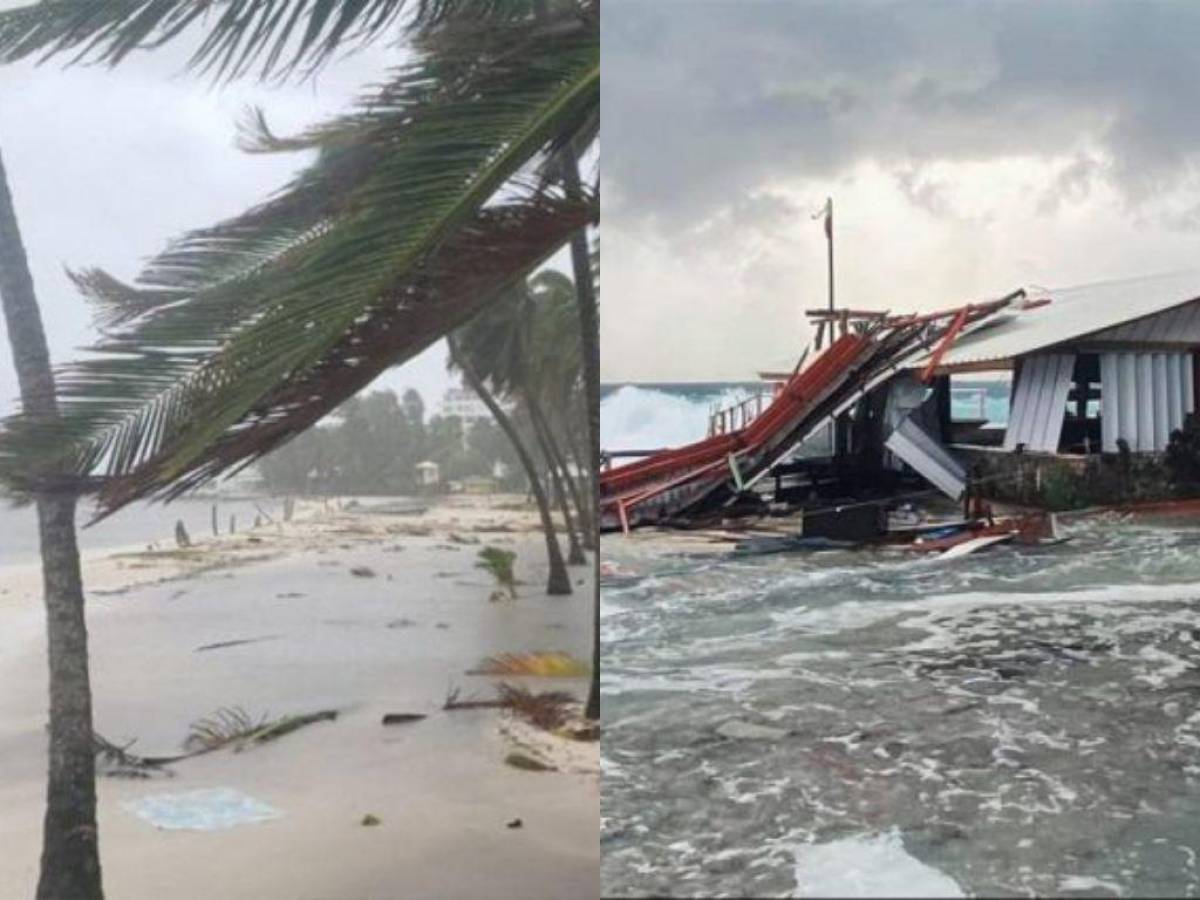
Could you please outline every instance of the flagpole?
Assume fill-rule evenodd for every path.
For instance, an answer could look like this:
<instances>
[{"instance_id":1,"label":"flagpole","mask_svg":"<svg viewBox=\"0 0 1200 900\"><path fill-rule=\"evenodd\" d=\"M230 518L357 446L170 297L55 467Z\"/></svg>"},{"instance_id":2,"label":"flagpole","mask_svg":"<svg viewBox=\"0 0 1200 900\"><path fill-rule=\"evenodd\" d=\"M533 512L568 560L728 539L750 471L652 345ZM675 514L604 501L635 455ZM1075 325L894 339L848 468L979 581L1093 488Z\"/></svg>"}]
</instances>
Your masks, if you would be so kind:
<instances>
[{"instance_id":1,"label":"flagpole","mask_svg":"<svg viewBox=\"0 0 1200 900\"><path fill-rule=\"evenodd\" d=\"M834 258L833 235L833 207L831 198L827 198L826 219L825 228L827 236L828 266L829 309L832 313L835 307L834 288Z\"/></svg>"}]
</instances>

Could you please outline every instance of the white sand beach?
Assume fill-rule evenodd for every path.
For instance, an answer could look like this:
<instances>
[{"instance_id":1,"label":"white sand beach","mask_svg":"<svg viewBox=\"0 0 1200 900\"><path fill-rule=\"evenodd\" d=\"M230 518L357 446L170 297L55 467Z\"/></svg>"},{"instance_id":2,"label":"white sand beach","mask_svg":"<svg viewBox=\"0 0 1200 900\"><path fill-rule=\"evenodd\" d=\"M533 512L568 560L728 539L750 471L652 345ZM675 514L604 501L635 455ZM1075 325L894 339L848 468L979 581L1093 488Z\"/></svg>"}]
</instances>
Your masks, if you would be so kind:
<instances>
[{"instance_id":1,"label":"white sand beach","mask_svg":"<svg viewBox=\"0 0 1200 900\"><path fill-rule=\"evenodd\" d=\"M442 711L448 691L491 699L498 679L464 674L488 654L559 649L586 660L590 651L590 566L572 569L576 593L567 599L544 596L544 548L533 511L515 509L517 497L458 497L442 500L422 514L384 514L365 501L352 510L326 510L321 503L300 504L295 520L197 542L193 548L94 554L85 559L96 731L142 756L178 754L191 724L223 707L239 707L255 718L336 709L339 715L238 753L228 748L171 764L172 777L99 779L100 846L107 895L124 900L171 898L366 900L403 897L595 897L599 883L599 747L539 733L494 709ZM0 897L31 897L37 878L45 774L46 666L38 568L22 565L0 571ZM216 830L162 830L127 808L145 797L227 787L275 810L277 818ZM475 568L476 553L487 543L516 551L520 590L516 602L489 602L490 575ZM521 771L502 762L517 741L556 769L546 772ZM584 699L586 679L515 679L534 689L565 689ZM427 713L422 721L383 727L384 713Z\"/></svg>"}]
</instances>

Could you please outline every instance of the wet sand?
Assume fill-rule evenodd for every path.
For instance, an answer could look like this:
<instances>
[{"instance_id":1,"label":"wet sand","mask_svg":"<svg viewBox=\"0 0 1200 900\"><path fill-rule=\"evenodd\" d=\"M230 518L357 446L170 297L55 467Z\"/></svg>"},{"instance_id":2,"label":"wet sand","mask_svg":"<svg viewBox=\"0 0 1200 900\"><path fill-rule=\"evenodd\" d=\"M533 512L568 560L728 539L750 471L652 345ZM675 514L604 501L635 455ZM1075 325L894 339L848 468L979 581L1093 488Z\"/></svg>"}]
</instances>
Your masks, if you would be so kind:
<instances>
[{"instance_id":1,"label":"wet sand","mask_svg":"<svg viewBox=\"0 0 1200 900\"><path fill-rule=\"evenodd\" d=\"M177 754L190 724L222 707L239 706L255 717L338 709L339 716L240 752L223 750L173 764L174 777L99 779L100 844L107 894L129 900L202 897L343 900L404 897L593 897L598 890L599 802L597 747L549 739L537 746L559 772L526 772L501 761L523 729L494 710L443 712L440 707L452 685L468 696L492 697L496 679L463 674L484 656L505 651L562 649L586 659L590 648L589 568L572 569L577 593L565 599L544 596L544 550L531 513L500 509L517 497L448 499L419 517L301 507L294 522L200 543L194 550L107 554L85 560L96 728L106 739L144 755ZM12 567L0 575L0 846L0 897L32 897L37 872L45 774L45 658L37 569ZM122 805L148 795L230 787L279 810L280 819L217 831L163 831L138 818ZM516 603L491 603L489 576L473 566L484 543L515 550L521 585ZM584 698L585 680L524 680L530 688L564 688ZM427 713L424 721L384 728L379 721L386 712ZM374 828L360 824L367 813L381 820ZM200 650L205 645L252 641Z\"/></svg>"}]
</instances>

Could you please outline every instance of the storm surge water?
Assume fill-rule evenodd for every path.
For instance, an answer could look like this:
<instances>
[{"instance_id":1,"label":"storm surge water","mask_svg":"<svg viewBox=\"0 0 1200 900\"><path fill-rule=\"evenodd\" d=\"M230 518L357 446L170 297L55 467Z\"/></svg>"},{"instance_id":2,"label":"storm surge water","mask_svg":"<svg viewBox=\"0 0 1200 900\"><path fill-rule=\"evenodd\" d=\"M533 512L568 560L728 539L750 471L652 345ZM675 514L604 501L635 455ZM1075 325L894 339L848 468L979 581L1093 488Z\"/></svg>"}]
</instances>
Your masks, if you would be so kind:
<instances>
[{"instance_id":1,"label":"storm surge water","mask_svg":"<svg viewBox=\"0 0 1200 900\"><path fill-rule=\"evenodd\" d=\"M1200 525L1184 522L1149 524L1098 516L1068 525L1069 543L1046 548L1002 549L945 563L897 549L731 558L671 535L610 536L602 547L608 575L603 591L604 788L602 798L602 893L617 896L1185 896L1200 890Z\"/></svg>"},{"instance_id":2,"label":"storm surge water","mask_svg":"<svg viewBox=\"0 0 1200 900\"><path fill-rule=\"evenodd\" d=\"M600 447L605 451L646 450L678 446L702 439L707 435L710 415L714 410L727 408L755 394L769 391L769 385L758 383L717 382L688 384L616 384L602 386Z\"/></svg>"},{"instance_id":3,"label":"storm surge water","mask_svg":"<svg viewBox=\"0 0 1200 900\"><path fill-rule=\"evenodd\" d=\"M766 404L773 389L768 382L711 382L707 383L623 383L603 385L601 391L601 449L608 451L647 450L680 446L707 437L710 416L715 410L727 409L748 398L762 393ZM1007 381L971 381L952 388L952 415L959 420L981 418L996 424L1004 424L1007 420L1009 387Z\"/></svg>"}]
</instances>

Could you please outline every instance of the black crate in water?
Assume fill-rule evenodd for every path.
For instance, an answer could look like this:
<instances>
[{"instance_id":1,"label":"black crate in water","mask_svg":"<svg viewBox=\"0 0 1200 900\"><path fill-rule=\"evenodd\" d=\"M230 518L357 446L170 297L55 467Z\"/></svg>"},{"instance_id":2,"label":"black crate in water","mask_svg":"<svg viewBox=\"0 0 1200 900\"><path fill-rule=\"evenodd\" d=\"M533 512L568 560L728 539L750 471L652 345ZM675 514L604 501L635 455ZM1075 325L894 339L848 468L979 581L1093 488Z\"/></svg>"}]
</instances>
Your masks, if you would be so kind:
<instances>
[{"instance_id":1,"label":"black crate in water","mask_svg":"<svg viewBox=\"0 0 1200 900\"><path fill-rule=\"evenodd\" d=\"M842 507L834 506L805 510L802 519L801 532L804 537L823 537L837 540L854 541L867 541L884 534L887 527L886 508L881 504L867 504Z\"/></svg>"}]
</instances>

